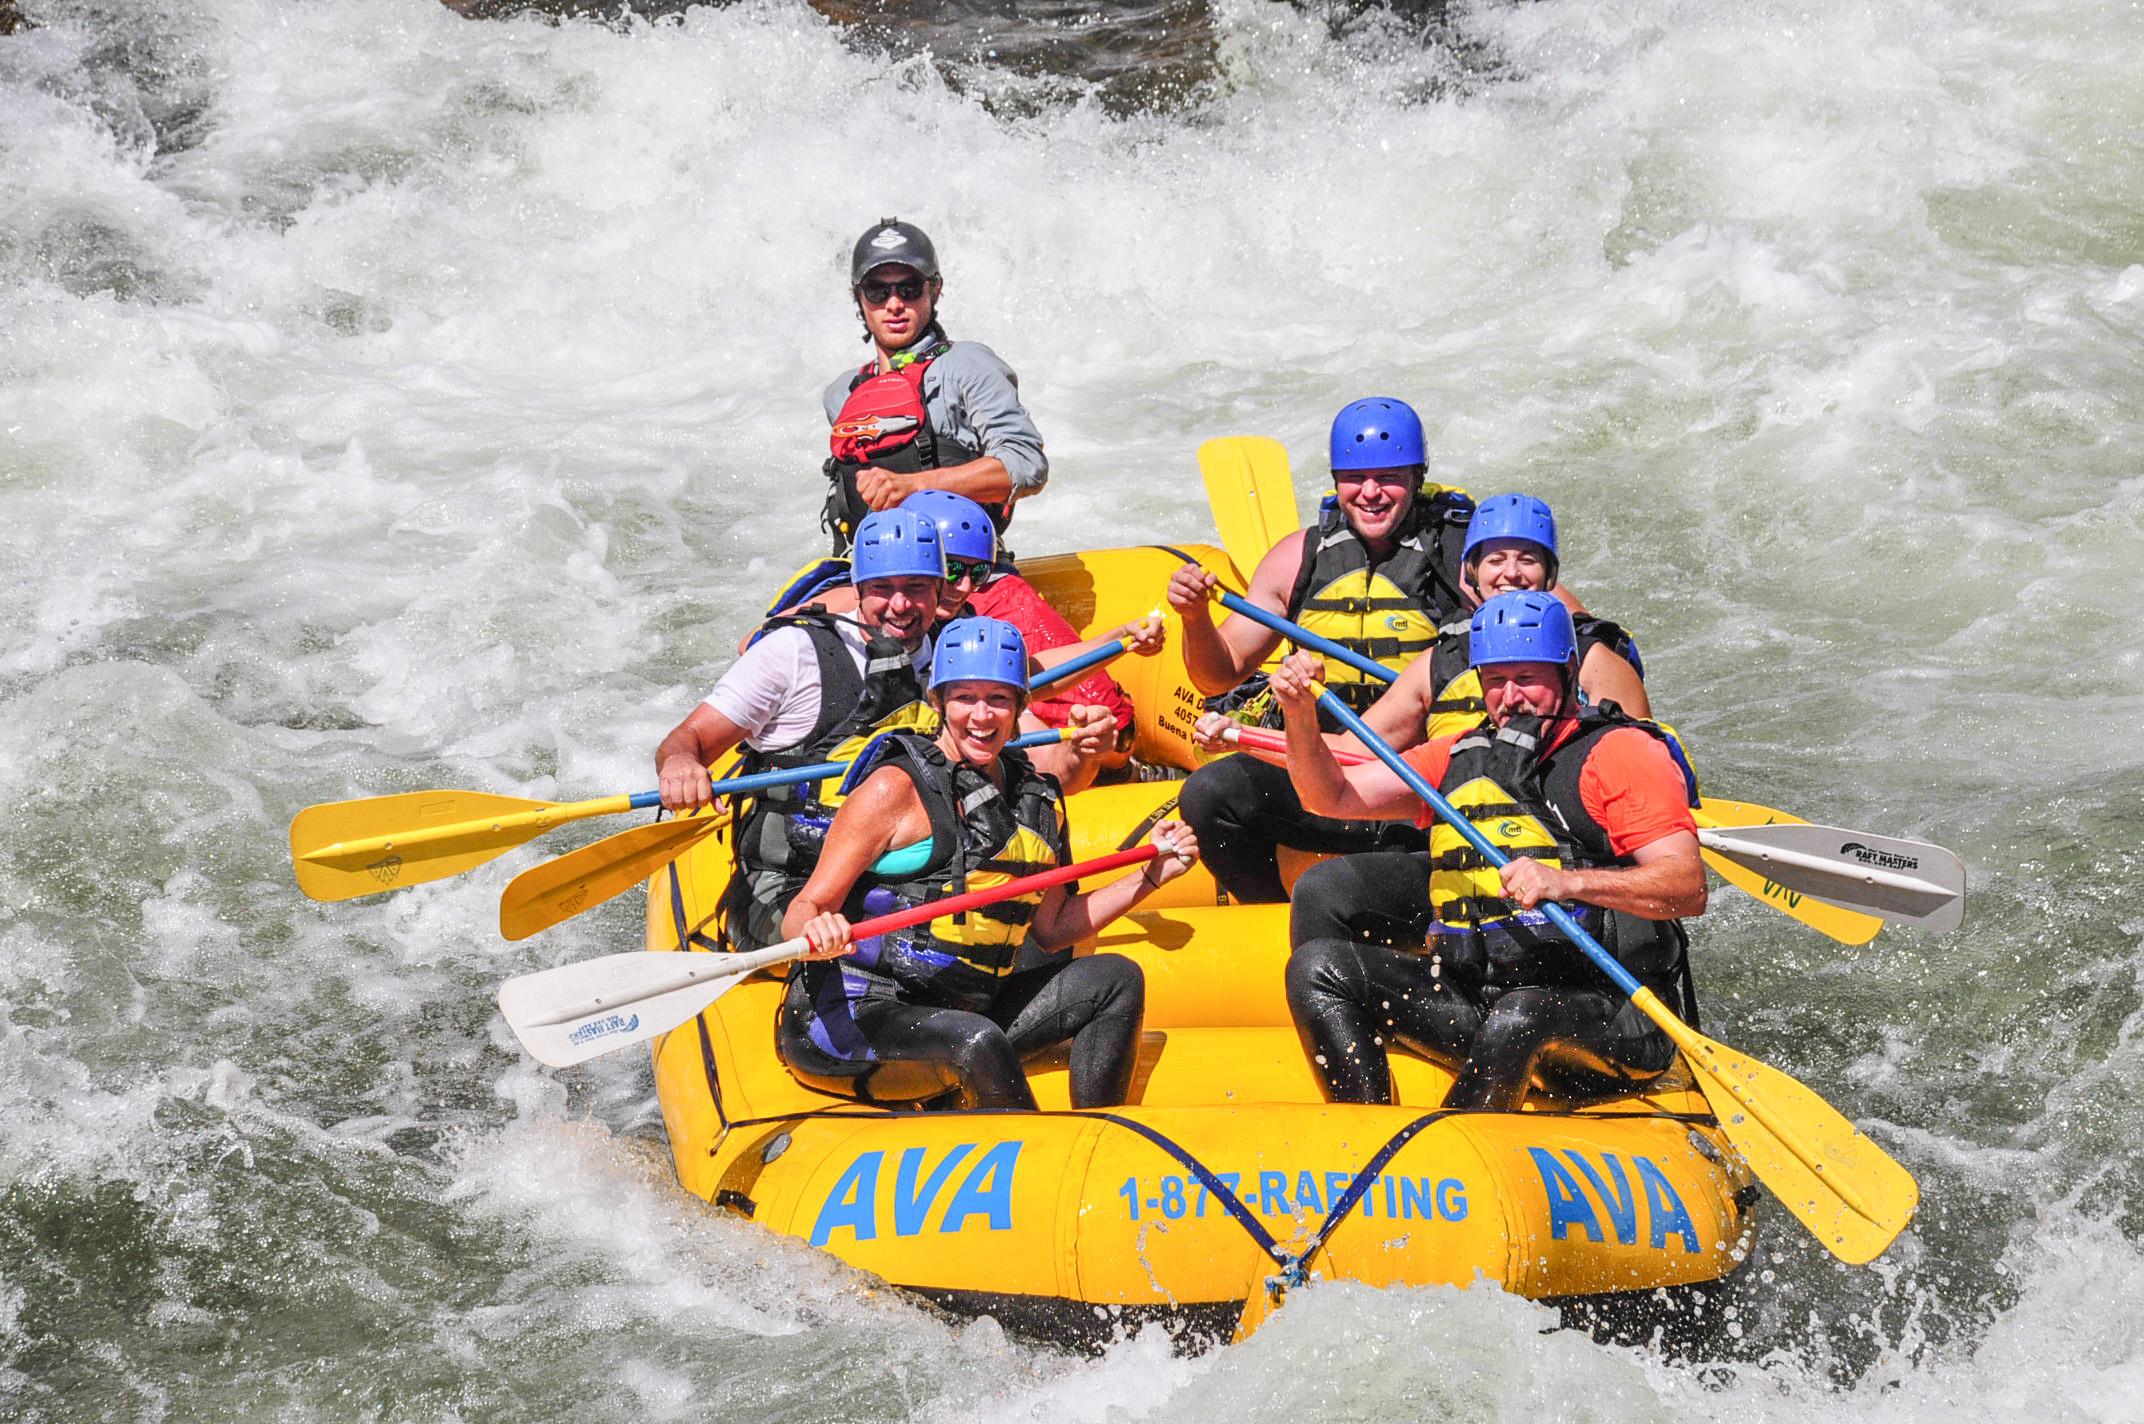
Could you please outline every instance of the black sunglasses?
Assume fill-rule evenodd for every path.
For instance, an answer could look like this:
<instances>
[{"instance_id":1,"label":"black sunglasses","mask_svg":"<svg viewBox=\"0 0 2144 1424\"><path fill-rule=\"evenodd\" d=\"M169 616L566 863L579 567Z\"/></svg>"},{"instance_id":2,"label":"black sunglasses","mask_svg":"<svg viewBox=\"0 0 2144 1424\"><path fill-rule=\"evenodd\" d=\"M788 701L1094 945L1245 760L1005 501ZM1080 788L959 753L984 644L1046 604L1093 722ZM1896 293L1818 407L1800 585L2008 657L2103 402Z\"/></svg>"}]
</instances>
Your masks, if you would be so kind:
<instances>
[{"instance_id":1,"label":"black sunglasses","mask_svg":"<svg viewBox=\"0 0 2144 1424\"><path fill-rule=\"evenodd\" d=\"M924 296L927 286L925 279L918 277L890 283L882 280L868 279L859 284L858 289L863 301L870 306L883 305L893 294L898 294L904 302L915 303Z\"/></svg>"},{"instance_id":2,"label":"black sunglasses","mask_svg":"<svg viewBox=\"0 0 2144 1424\"><path fill-rule=\"evenodd\" d=\"M945 561L948 582L958 582L965 578L970 579L979 586L994 568L994 562L987 560L966 560L948 557Z\"/></svg>"}]
</instances>

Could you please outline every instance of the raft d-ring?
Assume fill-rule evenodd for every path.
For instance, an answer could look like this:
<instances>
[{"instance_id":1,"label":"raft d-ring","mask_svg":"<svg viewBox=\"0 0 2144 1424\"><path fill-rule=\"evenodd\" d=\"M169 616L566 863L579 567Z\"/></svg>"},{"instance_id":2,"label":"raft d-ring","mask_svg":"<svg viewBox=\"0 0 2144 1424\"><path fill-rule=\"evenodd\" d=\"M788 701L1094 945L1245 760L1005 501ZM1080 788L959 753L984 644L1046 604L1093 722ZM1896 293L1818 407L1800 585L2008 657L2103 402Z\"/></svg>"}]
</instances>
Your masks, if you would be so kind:
<instances>
[{"instance_id":1,"label":"raft d-ring","mask_svg":"<svg viewBox=\"0 0 2144 1424\"><path fill-rule=\"evenodd\" d=\"M1285 1294L1288 1290L1305 1285L1307 1281L1307 1271L1303 1258L1291 1255L1282 1262L1280 1271L1264 1278L1264 1284L1269 1293L1277 1296Z\"/></svg>"}]
</instances>

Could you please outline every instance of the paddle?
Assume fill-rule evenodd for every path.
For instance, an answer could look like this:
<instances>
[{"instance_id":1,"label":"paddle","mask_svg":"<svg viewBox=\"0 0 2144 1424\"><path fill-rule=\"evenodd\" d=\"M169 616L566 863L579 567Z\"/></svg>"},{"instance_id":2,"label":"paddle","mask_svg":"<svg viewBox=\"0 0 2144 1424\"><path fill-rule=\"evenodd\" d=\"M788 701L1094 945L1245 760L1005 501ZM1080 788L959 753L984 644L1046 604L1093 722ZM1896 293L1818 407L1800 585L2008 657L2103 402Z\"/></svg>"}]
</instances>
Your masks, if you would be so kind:
<instances>
[{"instance_id":1,"label":"paddle","mask_svg":"<svg viewBox=\"0 0 2144 1424\"><path fill-rule=\"evenodd\" d=\"M1964 875L1959 858L1941 847L1828 828L1788 846L1746 837L1707 835L1717 827L1765 824L1807 825L1798 818L1749 803L1704 800L1697 813L1706 863L1731 885L1842 943L1867 944L1885 918L1945 931L1962 923ZM1856 844L1879 855L1890 853L1919 861L1928 882L1917 887L1882 887L1864 876L1855 884L1824 868L1796 862L1795 856L1826 858L1819 847L1833 833L1839 837L1832 861ZM1223 606L1366 675L1389 683L1397 677L1391 669L1222 589L1215 594ZM1801 872L1793 883L1782 878L1792 868ZM1880 863L1861 861L1862 868L1882 870Z\"/></svg>"},{"instance_id":2,"label":"paddle","mask_svg":"<svg viewBox=\"0 0 2144 1424\"><path fill-rule=\"evenodd\" d=\"M538 865L516 877L502 893L499 912L501 934L508 940L519 941L603 903L643 883L658 870L728 823L727 812L661 821L623 831ZM1071 728L1026 733L1007 744L1022 749L1061 741L1073 733Z\"/></svg>"},{"instance_id":3,"label":"paddle","mask_svg":"<svg viewBox=\"0 0 2144 1424\"><path fill-rule=\"evenodd\" d=\"M1761 1181L1842 1261L1862 1265L1878 1256L1910 1221L1919 1197L1914 1179L1840 1113L1793 1077L1709 1040L1688 1026L1588 934L1560 904L1545 901L1539 907L1549 920L1674 1041L1690 1065L1726 1136ZM1504 867L1510 859L1336 696L1319 687L1317 705L1344 726L1494 867Z\"/></svg>"},{"instance_id":4,"label":"paddle","mask_svg":"<svg viewBox=\"0 0 2144 1424\"><path fill-rule=\"evenodd\" d=\"M659 951L625 952L518 976L503 983L498 996L503 1015L530 1055L548 1066L565 1067L660 1035L692 1020L750 971L802 957L811 946L800 937L757 951L735 954ZM863 921L851 927L858 940L1152 859L1159 848L1150 844Z\"/></svg>"},{"instance_id":5,"label":"paddle","mask_svg":"<svg viewBox=\"0 0 2144 1424\"><path fill-rule=\"evenodd\" d=\"M1694 813L1710 865L1739 887L1798 916L1828 907L1838 919L1869 925L1862 937L1845 942L1865 943L1883 919L1943 932L1957 929L1964 919L1965 869L1956 854L1936 845L1808 823L1761 806L1706 798ZM1805 897L1816 905L1782 903L1789 896Z\"/></svg>"},{"instance_id":6,"label":"paddle","mask_svg":"<svg viewBox=\"0 0 2144 1424\"><path fill-rule=\"evenodd\" d=\"M290 843L295 876L302 891L314 900L338 901L447 878L480 866L554 828L573 821L658 806L661 798L655 790L565 804L468 791L422 791L318 805L301 810L290 825ZM829 762L714 781L711 791L723 796L821 778L839 773L847 762ZM1045 670L1032 681L1037 688L1074 676L1124 653L1126 640L1118 639Z\"/></svg>"},{"instance_id":7,"label":"paddle","mask_svg":"<svg viewBox=\"0 0 2144 1424\"><path fill-rule=\"evenodd\" d=\"M1221 541L1242 577L1247 579L1278 538L1300 527L1296 497L1285 449L1277 442L1267 437L1222 437L1204 441L1198 449L1198 461Z\"/></svg>"},{"instance_id":8,"label":"paddle","mask_svg":"<svg viewBox=\"0 0 2144 1424\"><path fill-rule=\"evenodd\" d=\"M1765 807L1707 799L1693 813L1708 863L1734 884L1785 913L1796 914L1804 897L1816 902L1800 915L1835 937L1849 944L1867 943L1886 917L1940 931L1958 928L1963 915L1964 869L1956 856L1938 846L1811 824ZM1233 727L1223 732L1224 739L1257 752L1286 753L1285 735L1270 728ZM1335 747L1333 756L1345 766L1376 761L1376 757ZM1915 872L1909 876L1886 866Z\"/></svg>"}]
</instances>

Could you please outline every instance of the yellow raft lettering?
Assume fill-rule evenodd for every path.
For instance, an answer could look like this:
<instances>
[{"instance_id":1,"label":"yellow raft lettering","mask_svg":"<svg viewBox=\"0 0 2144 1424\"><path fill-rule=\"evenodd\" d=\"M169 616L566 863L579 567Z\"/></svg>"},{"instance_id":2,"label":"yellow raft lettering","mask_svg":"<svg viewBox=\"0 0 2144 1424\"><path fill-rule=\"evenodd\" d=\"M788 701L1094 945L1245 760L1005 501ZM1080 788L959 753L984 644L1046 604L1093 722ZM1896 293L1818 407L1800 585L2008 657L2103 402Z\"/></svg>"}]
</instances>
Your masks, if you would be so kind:
<instances>
[{"instance_id":1,"label":"yellow raft lettering","mask_svg":"<svg viewBox=\"0 0 2144 1424\"><path fill-rule=\"evenodd\" d=\"M1606 1243L1601 1218L1605 1215L1619 1245L1636 1245L1639 1213L1638 1188L1642 1187L1649 1229L1648 1246L1664 1251L1669 1235L1679 1236L1688 1255L1699 1251L1698 1233L1690 1214L1661 1169L1647 1157L1633 1156L1632 1165L1639 1182L1635 1188L1622 1162L1615 1153L1601 1153L1599 1168L1577 1150L1564 1150L1569 1169L1546 1148L1531 1146L1528 1150L1539 1172L1548 1202L1550 1236L1563 1241L1574 1226L1596 1243ZM1579 1185L1581 1176L1592 1195Z\"/></svg>"},{"instance_id":2,"label":"yellow raft lettering","mask_svg":"<svg viewBox=\"0 0 2144 1424\"><path fill-rule=\"evenodd\" d=\"M1023 1141L998 1142L977 1158L954 1192L935 1228L938 1234L962 1231L973 1218L982 1217L991 1231L1011 1230L1014 1173ZM883 1150L860 1153L841 1173L819 1210L810 1238L812 1246L825 1246L837 1230L848 1229L857 1241L875 1240L879 1233ZM927 1148L917 1146L901 1150L891 1182L890 1213L896 1237L921 1234L946 1182L978 1144L955 1145L933 1166L926 1164Z\"/></svg>"},{"instance_id":3,"label":"yellow raft lettering","mask_svg":"<svg viewBox=\"0 0 2144 1424\"><path fill-rule=\"evenodd\" d=\"M1321 1175L1305 1170L1294 1173L1291 1198L1291 1174L1277 1170L1254 1173L1220 1172L1213 1174L1224 1190L1249 1210L1262 1215L1289 1216L1326 1213L1338 1205L1356 1177L1352 1172L1328 1171ZM1467 1187L1461 1179L1380 1175L1368 1183L1352 1209L1366 1218L1383 1214L1387 1219L1459 1222L1467 1217ZM1144 1212L1174 1219L1188 1214L1196 1219L1208 1215L1209 1192L1203 1182L1167 1175L1143 1191L1139 1178L1127 1177L1116 1193L1125 1199L1129 1220L1139 1222ZM1256 1186L1246 1188L1241 1184L1255 1176Z\"/></svg>"}]
</instances>

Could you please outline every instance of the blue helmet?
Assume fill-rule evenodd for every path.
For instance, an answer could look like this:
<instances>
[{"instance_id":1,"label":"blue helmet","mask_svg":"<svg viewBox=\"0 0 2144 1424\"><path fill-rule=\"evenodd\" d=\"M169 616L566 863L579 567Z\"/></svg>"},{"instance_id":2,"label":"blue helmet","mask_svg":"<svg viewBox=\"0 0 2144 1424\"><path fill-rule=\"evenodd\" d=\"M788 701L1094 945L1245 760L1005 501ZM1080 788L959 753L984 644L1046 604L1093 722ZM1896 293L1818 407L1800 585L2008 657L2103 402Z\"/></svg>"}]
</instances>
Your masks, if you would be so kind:
<instances>
[{"instance_id":1,"label":"blue helmet","mask_svg":"<svg viewBox=\"0 0 2144 1424\"><path fill-rule=\"evenodd\" d=\"M1006 683L1025 692L1028 686L1028 651L1020 629L1006 621L985 617L960 618L947 625L936 642L930 685L932 690L955 681L979 680Z\"/></svg>"},{"instance_id":2,"label":"blue helmet","mask_svg":"<svg viewBox=\"0 0 2144 1424\"><path fill-rule=\"evenodd\" d=\"M1547 586L1554 587L1559 564L1555 519L1546 502L1527 495L1513 493L1494 496L1481 502L1472 516L1463 550L1462 565L1472 565L1478 547L1495 540L1524 540L1540 546L1544 552L1547 571Z\"/></svg>"},{"instance_id":3,"label":"blue helmet","mask_svg":"<svg viewBox=\"0 0 2144 1424\"><path fill-rule=\"evenodd\" d=\"M1426 444L1420 419L1408 403L1392 398L1366 398L1344 407L1335 418L1330 431L1330 466L1334 471L1412 467L1426 465Z\"/></svg>"},{"instance_id":4,"label":"blue helmet","mask_svg":"<svg viewBox=\"0 0 2144 1424\"><path fill-rule=\"evenodd\" d=\"M859 584L869 579L907 576L945 577L944 553L938 528L932 520L913 511L898 508L870 513L857 526L851 566L851 584Z\"/></svg>"},{"instance_id":5,"label":"blue helmet","mask_svg":"<svg viewBox=\"0 0 2144 1424\"><path fill-rule=\"evenodd\" d=\"M923 515L934 522L939 532L945 557L995 562L999 553L995 526L982 506L965 496L946 490L924 489L907 496L898 507Z\"/></svg>"},{"instance_id":6,"label":"blue helmet","mask_svg":"<svg viewBox=\"0 0 2144 1424\"><path fill-rule=\"evenodd\" d=\"M1569 609L1552 593L1544 591L1512 591L1491 598L1474 613L1470 628L1470 660L1472 667L1523 662L1548 663L1569 666L1576 656L1577 640Z\"/></svg>"}]
</instances>

